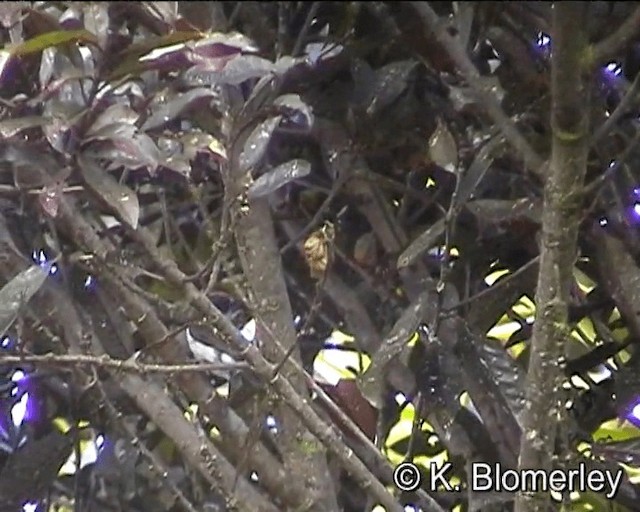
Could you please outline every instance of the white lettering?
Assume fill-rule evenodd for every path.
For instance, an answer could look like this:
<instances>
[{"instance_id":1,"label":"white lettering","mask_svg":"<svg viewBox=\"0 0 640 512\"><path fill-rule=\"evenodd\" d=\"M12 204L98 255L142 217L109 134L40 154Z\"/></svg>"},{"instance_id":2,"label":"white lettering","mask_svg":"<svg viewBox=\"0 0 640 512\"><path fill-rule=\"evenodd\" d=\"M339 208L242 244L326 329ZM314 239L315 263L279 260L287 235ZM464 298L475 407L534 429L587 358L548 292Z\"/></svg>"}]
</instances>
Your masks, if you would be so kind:
<instances>
[{"instance_id":1,"label":"white lettering","mask_svg":"<svg viewBox=\"0 0 640 512\"><path fill-rule=\"evenodd\" d=\"M447 462L440 467L439 467L434 463L430 463L430 488L434 491L438 489L438 481L442 485L447 492L453 491L454 489L445 477L445 474L450 470L452 466L452 462Z\"/></svg>"},{"instance_id":2,"label":"white lettering","mask_svg":"<svg viewBox=\"0 0 640 512\"><path fill-rule=\"evenodd\" d=\"M623 471L620 467L616 472L614 478L614 474L608 470L604 472L606 477L607 483L609 484L610 492L606 494L607 499L612 499L618 492L620 486L622 482Z\"/></svg>"},{"instance_id":3,"label":"white lettering","mask_svg":"<svg viewBox=\"0 0 640 512\"><path fill-rule=\"evenodd\" d=\"M559 492L563 492L568 490L567 484L571 487L572 482L568 479L566 474L561 470L554 470L549 473L548 480L548 489L552 491Z\"/></svg>"},{"instance_id":4,"label":"white lettering","mask_svg":"<svg viewBox=\"0 0 640 512\"><path fill-rule=\"evenodd\" d=\"M491 468L489 464L483 463L476 463L472 465L472 490L476 492L488 491L495 487L495 485L491 478ZM482 479L484 483L481 486L480 479Z\"/></svg>"},{"instance_id":5,"label":"white lettering","mask_svg":"<svg viewBox=\"0 0 640 512\"><path fill-rule=\"evenodd\" d=\"M588 492L605 493L606 498L611 499L616 495L622 482L623 472L622 468L616 471L595 469L590 469L583 463L579 463L577 468L563 470L558 468L548 472L541 469L526 469L522 470L504 469L499 464L491 465L481 462L472 464L471 481L471 487L474 492L490 491L495 492L505 491L510 492L556 492L560 493L573 492ZM436 472L431 471L432 489L439 481L447 490L452 488L444 477L444 473L451 467L449 463Z\"/></svg>"}]
</instances>

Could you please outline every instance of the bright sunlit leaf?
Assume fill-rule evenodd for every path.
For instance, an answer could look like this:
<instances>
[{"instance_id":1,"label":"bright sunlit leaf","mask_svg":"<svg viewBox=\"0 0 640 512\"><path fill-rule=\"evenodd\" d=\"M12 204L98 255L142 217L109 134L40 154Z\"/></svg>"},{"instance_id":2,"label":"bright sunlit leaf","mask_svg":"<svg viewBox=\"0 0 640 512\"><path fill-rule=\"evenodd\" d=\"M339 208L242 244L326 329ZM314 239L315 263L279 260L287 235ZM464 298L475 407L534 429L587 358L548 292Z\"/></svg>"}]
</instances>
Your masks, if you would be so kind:
<instances>
[{"instance_id":1,"label":"bright sunlit leaf","mask_svg":"<svg viewBox=\"0 0 640 512\"><path fill-rule=\"evenodd\" d=\"M490 286L494 285L499 278L506 275L510 273L511 272L507 269L501 269L503 270L498 270L494 272L493 272L486 277L485 278L485 283Z\"/></svg>"},{"instance_id":2,"label":"bright sunlit leaf","mask_svg":"<svg viewBox=\"0 0 640 512\"><path fill-rule=\"evenodd\" d=\"M619 419L613 419L602 423L593 435L594 441L622 441L640 437L640 429L626 420L621 423Z\"/></svg>"}]
</instances>

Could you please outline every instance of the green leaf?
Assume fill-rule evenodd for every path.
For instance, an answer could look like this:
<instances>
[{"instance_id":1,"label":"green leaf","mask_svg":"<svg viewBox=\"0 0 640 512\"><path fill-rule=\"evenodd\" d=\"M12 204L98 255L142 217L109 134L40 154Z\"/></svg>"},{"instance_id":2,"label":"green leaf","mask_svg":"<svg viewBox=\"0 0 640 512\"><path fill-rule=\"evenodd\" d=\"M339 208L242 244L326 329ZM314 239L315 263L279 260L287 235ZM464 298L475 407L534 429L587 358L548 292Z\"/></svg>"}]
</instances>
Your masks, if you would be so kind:
<instances>
[{"instance_id":1,"label":"green leaf","mask_svg":"<svg viewBox=\"0 0 640 512\"><path fill-rule=\"evenodd\" d=\"M8 45L3 48L9 51L12 56L22 56L40 52L48 48L62 45L74 42L85 42L97 45L97 38L87 30L80 30L64 31L66 30L48 32L40 35L16 45Z\"/></svg>"},{"instance_id":2,"label":"green leaf","mask_svg":"<svg viewBox=\"0 0 640 512\"><path fill-rule=\"evenodd\" d=\"M620 441L627 440L639 437L640 433L640 429L625 420L621 425L619 420L613 419L603 423L593 435L593 439L596 441L604 440L613 441Z\"/></svg>"}]
</instances>

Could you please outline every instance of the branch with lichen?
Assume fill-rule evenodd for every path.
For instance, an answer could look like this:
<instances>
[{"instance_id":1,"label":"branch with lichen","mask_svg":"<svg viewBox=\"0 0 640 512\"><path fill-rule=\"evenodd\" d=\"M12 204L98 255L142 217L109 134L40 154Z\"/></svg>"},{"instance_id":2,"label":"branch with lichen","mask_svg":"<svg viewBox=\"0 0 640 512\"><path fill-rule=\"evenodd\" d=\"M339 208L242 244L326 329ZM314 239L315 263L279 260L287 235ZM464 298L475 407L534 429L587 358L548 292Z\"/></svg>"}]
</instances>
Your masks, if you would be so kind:
<instances>
[{"instance_id":1,"label":"branch with lichen","mask_svg":"<svg viewBox=\"0 0 640 512\"><path fill-rule=\"evenodd\" d=\"M554 5L553 18L554 48L551 67L552 95L551 123L553 138L548 180L545 185L539 270L535 299L536 310L526 388L526 406L523 418L519 463L519 469L551 470L557 433L565 412L560 395L562 390L564 350L568 329L568 308L576 255L581 206L581 192L586 172L589 143L589 75L582 58L589 42L583 29L586 25L586 2L561 2ZM514 511L519 512L540 512L548 509L549 495L543 492L524 492L517 495Z\"/></svg>"}]
</instances>

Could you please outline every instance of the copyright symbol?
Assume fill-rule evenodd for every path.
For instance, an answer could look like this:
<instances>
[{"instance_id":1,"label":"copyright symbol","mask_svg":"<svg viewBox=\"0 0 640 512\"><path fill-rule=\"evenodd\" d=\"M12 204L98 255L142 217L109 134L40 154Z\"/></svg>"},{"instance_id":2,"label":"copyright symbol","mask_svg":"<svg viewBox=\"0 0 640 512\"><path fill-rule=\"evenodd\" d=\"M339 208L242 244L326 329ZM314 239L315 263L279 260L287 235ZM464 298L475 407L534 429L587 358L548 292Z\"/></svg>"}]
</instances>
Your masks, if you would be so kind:
<instances>
[{"instance_id":1,"label":"copyright symbol","mask_svg":"<svg viewBox=\"0 0 640 512\"><path fill-rule=\"evenodd\" d=\"M421 475L418 468L414 463L404 462L396 467L393 474L393 480L396 487L402 491L410 492L415 490L420 486L421 480Z\"/></svg>"}]
</instances>

